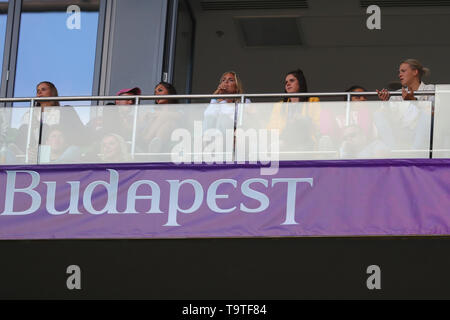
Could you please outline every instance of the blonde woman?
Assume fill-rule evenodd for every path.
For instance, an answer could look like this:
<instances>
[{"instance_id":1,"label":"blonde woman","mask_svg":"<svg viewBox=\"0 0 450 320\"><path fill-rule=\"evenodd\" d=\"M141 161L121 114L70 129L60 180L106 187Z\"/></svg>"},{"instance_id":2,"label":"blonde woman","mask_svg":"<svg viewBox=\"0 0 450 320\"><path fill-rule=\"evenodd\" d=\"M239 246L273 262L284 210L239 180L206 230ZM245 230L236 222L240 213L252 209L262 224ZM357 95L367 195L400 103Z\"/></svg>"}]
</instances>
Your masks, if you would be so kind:
<instances>
[{"instance_id":1,"label":"blonde woman","mask_svg":"<svg viewBox=\"0 0 450 320\"><path fill-rule=\"evenodd\" d=\"M415 103L411 103L404 105L393 105L381 109L374 113L374 118L378 133L382 141L391 148L424 150L429 148L429 141L427 134L429 130L429 110L422 109ZM413 92L420 90L434 90L436 86L425 84L422 80L430 71L426 68L416 59L406 59L400 63L398 76L402 86L402 95L390 97L388 90L384 89L378 92L379 99L383 101L409 101L414 100L434 102L434 96L421 95L416 97Z\"/></svg>"},{"instance_id":2,"label":"blonde woman","mask_svg":"<svg viewBox=\"0 0 450 320\"><path fill-rule=\"evenodd\" d=\"M226 71L221 77L218 85L216 89L213 94L240 94L244 93L242 82L236 72L232 71ZM210 103L228 103L239 102L240 100L239 98L235 99L212 99Z\"/></svg>"},{"instance_id":3,"label":"blonde woman","mask_svg":"<svg viewBox=\"0 0 450 320\"><path fill-rule=\"evenodd\" d=\"M403 61L402 61L399 67L399 71L398 76L402 86L402 96L391 97L387 89L377 90L378 95L381 100L385 101L389 100L394 101L413 100L430 101L434 101L434 96L421 96L415 97L414 94L415 91L419 91L434 90L435 86L430 84L430 85L425 84L422 79L430 73L430 70L422 65L418 60L414 59L408 59Z\"/></svg>"},{"instance_id":4,"label":"blonde woman","mask_svg":"<svg viewBox=\"0 0 450 320\"><path fill-rule=\"evenodd\" d=\"M113 133L108 134L104 135L101 141L100 146L100 157L101 161L109 163L118 163L129 162L131 159L126 142L122 137L118 135Z\"/></svg>"},{"instance_id":5,"label":"blonde woman","mask_svg":"<svg viewBox=\"0 0 450 320\"><path fill-rule=\"evenodd\" d=\"M212 128L216 128L222 131L234 128L234 123L235 103L240 102L240 98L218 98L210 100L210 104L206 109L204 113L204 130ZM221 76L217 87L213 94L243 94L244 92L242 82L236 72L232 71L227 71ZM250 103L250 99L246 99L244 103Z\"/></svg>"}]
</instances>

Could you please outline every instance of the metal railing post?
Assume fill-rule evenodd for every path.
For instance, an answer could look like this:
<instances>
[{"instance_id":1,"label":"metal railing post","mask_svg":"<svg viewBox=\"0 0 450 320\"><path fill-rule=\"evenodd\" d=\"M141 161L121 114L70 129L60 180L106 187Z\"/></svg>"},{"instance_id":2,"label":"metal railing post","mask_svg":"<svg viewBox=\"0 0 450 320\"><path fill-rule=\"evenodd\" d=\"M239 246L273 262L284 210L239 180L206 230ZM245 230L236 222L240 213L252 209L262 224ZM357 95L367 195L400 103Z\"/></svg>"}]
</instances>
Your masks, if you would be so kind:
<instances>
[{"instance_id":1,"label":"metal railing post","mask_svg":"<svg viewBox=\"0 0 450 320\"><path fill-rule=\"evenodd\" d=\"M138 96L135 101L135 106L133 122L132 142L131 149L131 157L134 161L135 154L136 138L137 125L138 107L140 101Z\"/></svg>"},{"instance_id":2,"label":"metal railing post","mask_svg":"<svg viewBox=\"0 0 450 320\"><path fill-rule=\"evenodd\" d=\"M232 156L233 161L236 161L237 155L236 134L236 132L238 124L242 125L243 110L243 106L245 103L245 94L240 95L240 103L235 103L234 123L233 134L233 158Z\"/></svg>"},{"instance_id":3,"label":"metal railing post","mask_svg":"<svg viewBox=\"0 0 450 320\"><path fill-rule=\"evenodd\" d=\"M29 161L29 152L31 136L32 128L32 124L34 105L34 99L31 99L30 107L29 118L28 128L26 145L25 156L25 163L28 163Z\"/></svg>"},{"instance_id":4,"label":"metal railing post","mask_svg":"<svg viewBox=\"0 0 450 320\"><path fill-rule=\"evenodd\" d=\"M349 126L350 124L350 107L351 97L351 93L349 93L347 94L347 98L346 115L346 126Z\"/></svg>"},{"instance_id":5,"label":"metal railing post","mask_svg":"<svg viewBox=\"0 0 450 320\"><path fill-rule=\"evenodd\" d=\"M434 121L435 103L435 98L432 102L431 107L431 117L430 134L430 145L429 158L432 159L433 157L433 141L434 125Z\"/></svg>"}]
</instances>

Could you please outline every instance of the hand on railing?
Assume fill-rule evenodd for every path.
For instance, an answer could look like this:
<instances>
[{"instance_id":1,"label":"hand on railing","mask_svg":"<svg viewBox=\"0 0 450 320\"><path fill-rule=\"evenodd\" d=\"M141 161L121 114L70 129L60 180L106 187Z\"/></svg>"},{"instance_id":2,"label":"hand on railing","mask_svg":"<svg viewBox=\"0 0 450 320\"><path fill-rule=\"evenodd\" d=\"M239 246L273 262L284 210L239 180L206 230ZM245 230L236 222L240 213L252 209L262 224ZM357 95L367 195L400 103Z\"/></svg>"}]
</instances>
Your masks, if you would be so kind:
<instances>
[{"instance_id":1,"label":"hand on railing","mask_svg":"<svg viewBox=\"0 0 450 320\"><path fill-rule=\"evenodd\" d=\"M415 98L414 94L414 90L411 90L411 92L407 91L403 86L402 88L402 96L403 100L417 100L417 98Z\"/></svg>"},{"instance_id":2,"label":"hand on railing","mask_svg":"<svg viewBox=\"0 0 450 320\"><path fill-rule=\"evenodd\" d=\"M381 90L376 90L376 91L378 94L379 99L383 101L388 101L390 97L390 94L388 90L387 89L383 89L380 91Z\"/></svg>"}]
</instances>

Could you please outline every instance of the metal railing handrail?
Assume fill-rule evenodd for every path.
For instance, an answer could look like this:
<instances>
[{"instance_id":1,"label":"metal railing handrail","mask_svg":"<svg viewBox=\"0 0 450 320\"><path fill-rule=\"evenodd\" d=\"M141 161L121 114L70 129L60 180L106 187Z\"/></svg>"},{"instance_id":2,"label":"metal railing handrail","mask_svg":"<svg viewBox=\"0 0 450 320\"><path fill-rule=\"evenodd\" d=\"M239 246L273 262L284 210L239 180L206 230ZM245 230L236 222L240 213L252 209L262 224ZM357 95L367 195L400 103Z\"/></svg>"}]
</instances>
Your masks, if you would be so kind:
<instances>
[{"instance_id":1,"label":"metal railing handrail","mask_svg":"<svg viewBox=\"0 0 450 320\"><path fill-rule=\"evenodd\" d=\"M47 97L29 97L7 98L0 98L0 103L5 102L34 102L45 101L96 101L119 100L129 100L133 99L146 100L169 99L196 99L211 98L222 99L226 98L233 99L240 99L245 102L245 98L268 98L307 97L335 97L342 96L347 97L364 95L365 96L376 96L379 94L375 91L371 91L369 92L319 92L297 93L269 93L225 94L191 94L169 95L145 95L109 96L69 96ZM435 90L424 90L422 91L415 91L413 95L435 95ZM390 96L402 96L402 91L389 91Z\"/></svg>"}]
</instances>

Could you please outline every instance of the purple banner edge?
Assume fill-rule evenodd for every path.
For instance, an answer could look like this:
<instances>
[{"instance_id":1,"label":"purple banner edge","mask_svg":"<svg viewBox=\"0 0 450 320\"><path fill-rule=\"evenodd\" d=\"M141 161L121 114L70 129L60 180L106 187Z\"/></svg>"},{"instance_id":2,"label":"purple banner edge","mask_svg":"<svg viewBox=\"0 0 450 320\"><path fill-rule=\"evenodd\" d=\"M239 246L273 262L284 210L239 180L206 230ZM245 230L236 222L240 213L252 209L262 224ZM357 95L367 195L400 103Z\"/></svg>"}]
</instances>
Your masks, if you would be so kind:
<instances>
[{"instance_id":1,"label":"purple banner edge","mask_svg":"<svg viewBox=\"0 0 450 320\"><path fill-rule=\"evenodd\" d=\"M406 234L401 232L388 234L383 233L377 234L357 234L353 233L345 234L316 234L269 235L242 235L212 234L206 233L203 235L192 236L174 235L162 237L153 237L150 235L129 235L125 238L121 235L110 236L94 235L81 235L78 237L62 237L56 236L50 237L40 236L36 236L25 238L23 236L17 235L6 237L2 237L0 241L55 240L159 240L182 239L214 239L237 238L241 239L262 238L369 238L378 237L382 238L389 237L449 237L450 233L442 233L434 231L429 233L414 233ZM92 170L109 168L126 169L189 169L208 170L221 169L252 168L269 167L269 165L232 163L228 164L182 164L178 165L171 163L122 163L118 164L110 163L98 163L94 164L62 164L40 165L6 165L0 166L0 170L37 170L41 171L52 170L79 170L88 169ZM280 167L362 167L391 166L448 166L450 170L450 159L375 159L371 160L323 160L301 161L279 161Z\"/></svg>"},{"instance_id":2,"label":"purple banner edge","mask_svg":"<svg viewBox=\"0 0 450 320\"><path fill-rule=\"evenodd\" d=\"M270 165L243 163L215 164L189 164L159 163L141 163L136 162L132 163L120 163L66 164L25 165L1 165L0 170L42 170L40 171L51 170L82 169L103 169L113 167L119 169L133 168L150 169L196 169L200 170L207 169L218 169L253 168L259 168L270 167ZM450 158L438 159L385 159L355 160L317 160L279 161L279 167L364 167L387 166L450 166Z\"/></svg>"}]
</instances>

